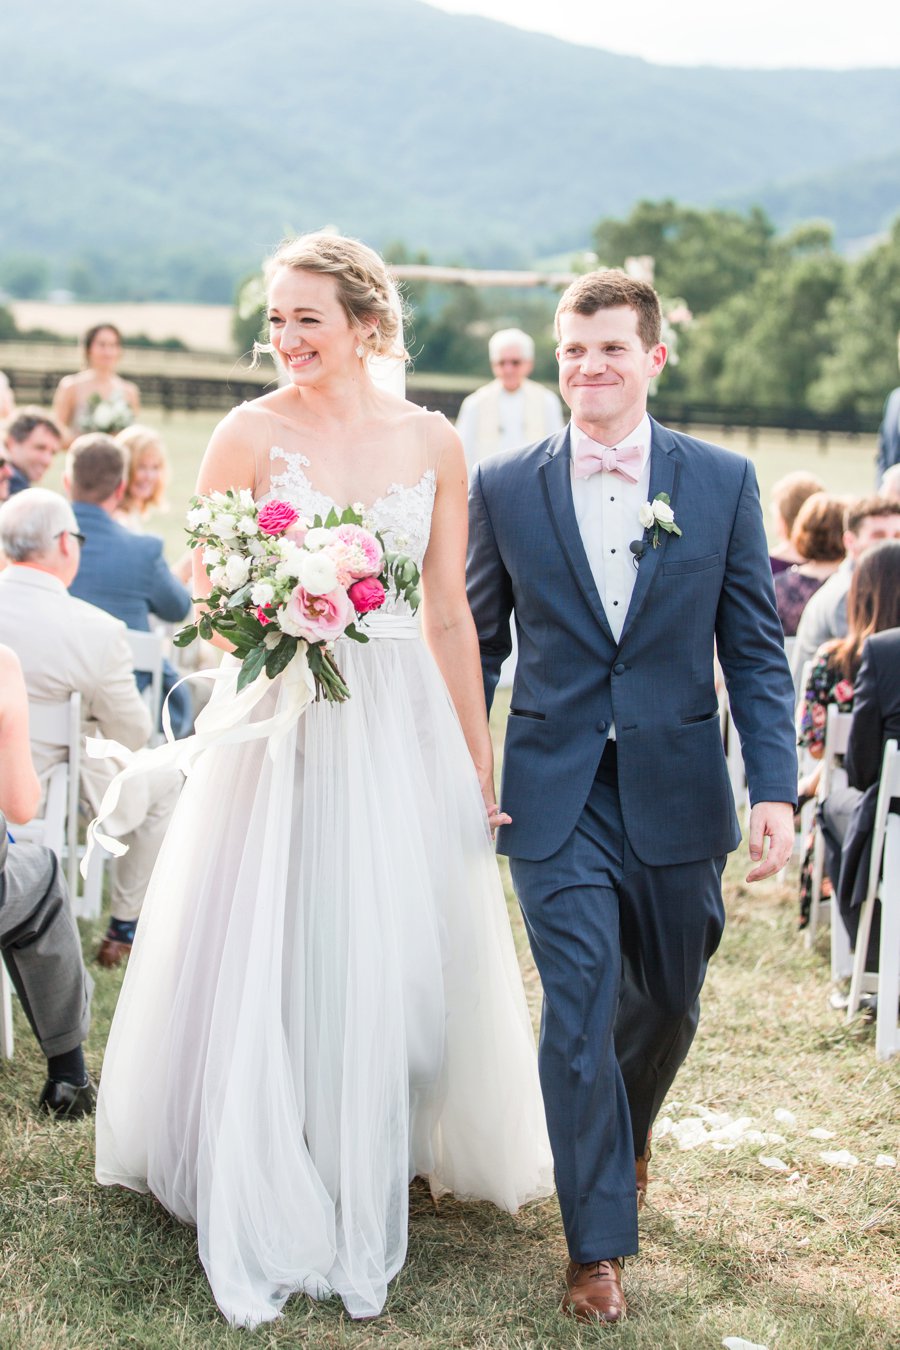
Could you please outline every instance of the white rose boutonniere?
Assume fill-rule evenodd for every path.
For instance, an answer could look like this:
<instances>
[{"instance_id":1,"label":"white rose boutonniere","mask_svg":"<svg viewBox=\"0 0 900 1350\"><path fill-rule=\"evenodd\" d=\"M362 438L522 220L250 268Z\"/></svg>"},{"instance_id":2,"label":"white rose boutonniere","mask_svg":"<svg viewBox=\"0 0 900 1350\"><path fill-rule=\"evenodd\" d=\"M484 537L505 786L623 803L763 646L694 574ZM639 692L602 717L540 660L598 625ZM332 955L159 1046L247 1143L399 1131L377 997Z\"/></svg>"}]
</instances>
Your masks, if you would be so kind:
<instances>
[{"instance_id":1,"label":"white rose boutonniere","mask_svg":"<svg viewBox=\"0 0 900 1350\"><path fill-rule=\"evenodd\" d=\"M660 493L651 501L645 502L639 509L638 515L640 524L645 531L651 531L650 538L654 549L660 546L659 530L679 536L683 534L676 521L668 493Z\"/></svg>"}]
</instances>

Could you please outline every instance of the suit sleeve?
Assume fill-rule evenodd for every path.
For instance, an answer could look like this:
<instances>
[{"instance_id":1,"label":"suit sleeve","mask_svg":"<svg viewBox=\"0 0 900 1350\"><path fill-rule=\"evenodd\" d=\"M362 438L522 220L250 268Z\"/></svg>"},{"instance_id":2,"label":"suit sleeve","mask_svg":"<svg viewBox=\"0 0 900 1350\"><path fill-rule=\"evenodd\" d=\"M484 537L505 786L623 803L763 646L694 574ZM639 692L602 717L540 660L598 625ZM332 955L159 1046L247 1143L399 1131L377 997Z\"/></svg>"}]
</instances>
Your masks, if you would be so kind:
<instances>
[{"instance_id":1,"label":"suit sleeve","mask_svg":"<svg viewBox=\"0 0 900 1350\"><path fill-rule=\"evenodd\" d=\"M777 611L755 470L748 460L732 527L716 621L717 652L725 677L734 721L738 730L752 804L763 801L797 802L797 760L794 726L794 688L783 644L783 633Z\"/></svg>"},{"instance_id":2,"label":"suit sleeve","mask_svg":"<svg viewBox=\"0 0 900 1350\"><path fill-rule=\"evenodd\" d=\"M481 465L473 471L469 494L469 535L467 565L467 586L469 601L478 634L487 708L490 712L501 666L511 650L510 618L513 606L512 583L501 556L485 497Z\"/></svg>"},{"instance_id":3,"label":"suit sleeve","mask_svg":"<svg viewBox=\"0 0 900 1350\"><path fill-rule=\"evenodd\" d=\"M861 665L854 686L853 716L845 761L849 784L863 792L879 780L881 768L883 731L884 727L878 688L878 675L872 645L867 641L864 646Z\"/></svg>"},{"instance_id":4,"label":"suit sleeve","mask_svg":"<svg viewBox=\"0 0 900 1350\"><path fill-rule=\"evenodd\" d=\"M103 659L96 662L99 676L82 711L84 719L96 722L103 737L117 741L132 750L138 750L146 744L152 732L151 717L135 683L131 651L123 627L118 628L107 645Z\"/></svg>"},{"instance_id":5,"label":"suit sleeve","mask_svg":"<svg viewBox=\"0 0 900 1350\"><path fill-rule=\"evenodd\" d=\"M154 553L152 557L148 601L150 611L161 619L170 622L179 622L185 619L190 612L192 599L188 590L173 574L166 563L162 553L162 541L154 539Z\"/></svg>"}]
</instances>

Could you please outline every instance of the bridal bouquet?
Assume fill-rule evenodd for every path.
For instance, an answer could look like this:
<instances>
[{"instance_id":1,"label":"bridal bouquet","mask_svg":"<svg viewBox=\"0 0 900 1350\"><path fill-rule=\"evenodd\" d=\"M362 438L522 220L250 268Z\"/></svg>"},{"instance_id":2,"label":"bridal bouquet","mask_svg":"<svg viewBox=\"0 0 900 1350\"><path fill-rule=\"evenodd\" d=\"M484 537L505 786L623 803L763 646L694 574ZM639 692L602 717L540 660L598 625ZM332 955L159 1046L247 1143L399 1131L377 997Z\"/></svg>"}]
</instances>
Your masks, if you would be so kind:
<instances>
[{"instance_id":1,"label":"bridal bouquet","mask_svg":"<svg viewBox=\"0 0 900 1350\"><path fill-rule=\"evenodd\" d=\"M356 623L383 605L391 588L415 610L419 604L419 571L414 561L402 554L386 552L381 536L365 527L361 511L353 507L305 522L289 502L273 499L259 506L247 488L193 497L187 519L190 548L203 548L203 559L212 587L196 623L183 628L173 640L180 647L218 632L230 642L242 663L237 684L239 691L264 672L273 679L297 656L306 661L316 683L316 697L342 703L350 694L334 658L334 641L342 635L362 643L369 640Z\"/></svg>"}]
</instances>

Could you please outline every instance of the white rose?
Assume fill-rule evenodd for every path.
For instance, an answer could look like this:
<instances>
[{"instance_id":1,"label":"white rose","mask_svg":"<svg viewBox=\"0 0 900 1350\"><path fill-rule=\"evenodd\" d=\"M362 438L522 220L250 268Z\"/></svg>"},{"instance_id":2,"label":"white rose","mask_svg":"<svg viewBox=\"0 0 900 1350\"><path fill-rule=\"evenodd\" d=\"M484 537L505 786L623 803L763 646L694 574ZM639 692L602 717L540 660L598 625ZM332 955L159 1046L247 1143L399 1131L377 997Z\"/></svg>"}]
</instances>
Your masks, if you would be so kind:
<instances>
[{"instance_id":1,"label":"white rose","mask_svg":"<svg viewBox=\"0 0 900 1350\"><path fill-rule=\"evenodd\" d=\"M223 560L222 554L219 550L212 548L203 549L203 556L204 564L209 567L216 567L220 566Z\"/></svg>"},{"instance_id":2,"label":"white rose","mask_svg":"<svg viewBox=\"0 0 900 1350\"><path fill-rule=\"evenodd\" d=\"M195 529L209 522L211 518L211 513L209 507L204 505L196 508L188 512L187 519L188 525L190 529Z\"/></svg>"},{"instance_id":3,"label":"white rose","mask_svg":"<svg viewBox=\"0 0 900 1350\"><path fill-rule=\"evenodd\" d=\"M240 490L239 497L240 503L244 508L256 506L251 489L244 488Z\"/></svg>"},{"instance_id":4,"label":"white rose","mask_svg":"<svg viewBox=\"0 0 900 1350\"><path fill-rule=\"evenodd\" d=\"M248 558L233 553L227 560L225 567L225 573L228 584L232 589L236 589L243 585L248 579L251 565Z\"/></svg>"},{"instance_id":5,"label":"white rose","mask_svg":"<svg viewBox=\"0 0 900 1350\"><path fill-rule=\"evenodd\" d=\"M304 538L304 547L308 550L317 551L332 542L332 531L321 526L308 530Z\"/></svg>"},{"instance_id":6,"label":"white rose","mask_svg":"<svg viewBox=\"0 0 900 1350\"><path fill-rule=\"evenodd\" d=\"M115 410L107 403L101 401L95 407L93 411L92 418L93 423L97 430L104 431L108 430L113 424L115 420Z\"/></svg>"},{"instance_id":7,"label":"white rose","mask_svg":"<svg viewBox=\"0 0 900 1350\"><path fill-rule=\"evenodd\" d=\"M305 590L315 595L324 594L334 589L337 584L337 570L332 560L321 554L312 554L304 553L298 579Z\"/></svg>"},{"instance_id":8,"label":"white rose","mask_svg":"<svg viewBox=\"0 0 900 1350\"><path fill-rule=\"evenodd\" d=\"M225 541L233 539L237 537L237 528L233 518L221 512L215 519L213 523L213 530L217 537Z\"/></svg>"},{"instance_id":9,"label":"white rose","mask_svg":"<svg viewBox=\"0 0 900 1350\"><path fill-rule=\"evenodd\" d=\"M305 551L290 540L282 540L278 546L282 561L278 563L275 573L276 578L280 580L299 578L303 561L306 556Z\"/></svg>"},{"instance_id":10,"label":"white rose","mask_svg":"<svg viewBox=\"0 0 900 1350\"><path fill-rule=\"evenodd\" d=\"M265 548L258 538L248 539L246 545L247 552L253 557L258 558L264 556L266 552Z\"/></svg>"},{"instance_id":11,"label":"white rose","mask_svg":"<svg viewBox=\"0 0 900 1350\"><path fill-rule=\"evenodd\" d=\"M275 589L270 582L258 582L253 588L250 595L251 602L255 605L264 607L269 605L273 602L275 594Z\"/></svg>"},{"instance_id":12,"label":"white rose","mask_svg":"<svg viewBox=\"0 0 900 1350\"><path fill-rule=\"evenodd\" d=\"M669 504L659 500L654 500L652 504L652 509L655 519L661 523L670 523L674 522L674 512Z\"/></svg>"},{"instance_id":13,"label":"white rose","mask_svg":"<svg viewBox=\"0 0 900 1350\"><path fill-rule=\"evenodd\" d=\"M654 509L650 502L645 502L640 506L638 514L639 523L644 530L654 525L655 520Z\"/></svg>"},{"instance_id":14,"label":"white rose","mask_svg":"<svg viewBox=\"0 0 900 1350\"><path fill-rule=\"evenodd\" d=\"M226 570L224 566L219 565L212 568L209 574L210 580L214 587L220 587L226 582Z\"/></svg>"},{"instance_id":15,"label":"white rose","mask_svg":"<svg viewBox=\"0 0 900 1350\"><path fill-rule=\"evenodd\" d=\"M259 529L256 519L251 516L244 516L239 519L237 523L237 528L240 533L246 536L256 535Z\"/></svg>"}]
</instances>

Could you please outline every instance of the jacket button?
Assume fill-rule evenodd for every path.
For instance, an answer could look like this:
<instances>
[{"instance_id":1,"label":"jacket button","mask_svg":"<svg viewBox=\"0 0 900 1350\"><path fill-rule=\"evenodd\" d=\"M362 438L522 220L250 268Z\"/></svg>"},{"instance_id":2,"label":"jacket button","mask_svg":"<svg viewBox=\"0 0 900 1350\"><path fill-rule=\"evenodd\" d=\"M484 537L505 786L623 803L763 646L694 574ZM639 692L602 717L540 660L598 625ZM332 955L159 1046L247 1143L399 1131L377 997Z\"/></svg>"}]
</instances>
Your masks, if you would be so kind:
<instances>
[{"instance_id":1,"label":"jacket button","mask_svg":"<svg viewBox=\"0 0 900 1350\"><path fill-rule=\"evenodd\" d=\"M602 733L607 730L607 723L603 721L599 721L597 728L598 732Z\"/></svg>"},{"instance_id":2,"label":"jacket button","mask_svg":"<svg viewBox=\"0 0 900 1350\"><path fill-rule=\"evenodd\" d=\"M617 663L613 668L613 674L620 675L625 673L626 667L623 663Z\"/></svg>"}]
</instances>

